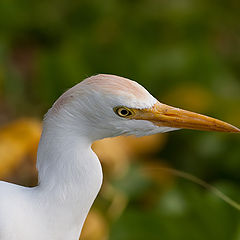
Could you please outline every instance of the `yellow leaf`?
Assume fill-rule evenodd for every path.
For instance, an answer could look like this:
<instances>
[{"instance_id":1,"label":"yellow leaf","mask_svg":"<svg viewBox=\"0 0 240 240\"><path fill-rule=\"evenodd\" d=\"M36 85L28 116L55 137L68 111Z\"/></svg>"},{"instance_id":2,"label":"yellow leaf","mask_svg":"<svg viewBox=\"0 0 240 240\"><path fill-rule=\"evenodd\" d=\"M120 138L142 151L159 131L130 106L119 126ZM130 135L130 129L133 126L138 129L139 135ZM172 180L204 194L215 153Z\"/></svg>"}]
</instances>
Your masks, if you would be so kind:
<instances>
[{"instance_id":1,"label":"yellow leaf","mask_svg":"<svg viewBox=\"0 0 240 240\"><path fill-rule=\"evenodd\" d=\"M108 226L105 219L104 218L97 210L91 210L86 219L86 221L83 228L80 239L89 240L104 240L108 239Z\"/></svg>"},{"instance_id":2,"label":"yellow leaf","mask_svg":"<svg viewBox=\"0 0 240 240\"><path fill-rule=\"evenodd\" d=\"M5 126L0 129L0 178L4 177L14 169L21 164L24 156L30 152L35 150L40 138L41 132L41 124L38 120L32 119L20 119L22 120L17 120Z\"/></svg>"}]
</instances>

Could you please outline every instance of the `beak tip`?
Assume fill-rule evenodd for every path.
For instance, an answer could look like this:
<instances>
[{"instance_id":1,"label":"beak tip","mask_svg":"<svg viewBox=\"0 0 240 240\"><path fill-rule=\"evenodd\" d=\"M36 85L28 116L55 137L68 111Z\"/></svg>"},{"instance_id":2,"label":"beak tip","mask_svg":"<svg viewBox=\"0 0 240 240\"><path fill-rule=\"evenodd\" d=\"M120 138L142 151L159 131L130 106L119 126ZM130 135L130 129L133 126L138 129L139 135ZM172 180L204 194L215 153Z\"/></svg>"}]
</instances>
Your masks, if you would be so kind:
<instances>
[{"instance_id":1,"label":"beak tip","mask_svg":"<svg viewBox=\"0 0 240 240\"><path fill-rule=\"evenodd\" d=\"M237 127L235 132L237 133L240 133L240 129L238 128Z\"/></svg>"},{"instance_id":2,"label":"beak tip","mask_svg":"<svg viewBox=\"0 0 240 240\"><path fill-rule=\"evenodd\" d=\"M229 132L236 133L240 133L240 129L232 125L230 125L231 127L231 129L229 129Z\"/></svg>"}]
</instances>

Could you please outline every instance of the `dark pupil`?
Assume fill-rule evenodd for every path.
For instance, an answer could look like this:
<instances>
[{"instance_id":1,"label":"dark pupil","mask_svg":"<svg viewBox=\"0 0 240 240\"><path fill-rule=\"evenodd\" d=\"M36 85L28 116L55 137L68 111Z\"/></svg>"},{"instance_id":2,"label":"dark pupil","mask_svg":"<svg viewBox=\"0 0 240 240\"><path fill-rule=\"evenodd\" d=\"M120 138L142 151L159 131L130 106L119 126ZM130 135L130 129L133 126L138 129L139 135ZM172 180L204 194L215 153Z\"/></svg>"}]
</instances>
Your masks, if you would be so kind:
<instances>
[{"instance_id":1,"label":"dark pupil","mask_svg":"<svg viewBox=\"0 0 240 240\"><path fill-rule=\"evenodd\" d=\"M128 111L126 110L121 110L121 114L125 116L126 115L128 114Z\"/></svg>"}]
</instances>

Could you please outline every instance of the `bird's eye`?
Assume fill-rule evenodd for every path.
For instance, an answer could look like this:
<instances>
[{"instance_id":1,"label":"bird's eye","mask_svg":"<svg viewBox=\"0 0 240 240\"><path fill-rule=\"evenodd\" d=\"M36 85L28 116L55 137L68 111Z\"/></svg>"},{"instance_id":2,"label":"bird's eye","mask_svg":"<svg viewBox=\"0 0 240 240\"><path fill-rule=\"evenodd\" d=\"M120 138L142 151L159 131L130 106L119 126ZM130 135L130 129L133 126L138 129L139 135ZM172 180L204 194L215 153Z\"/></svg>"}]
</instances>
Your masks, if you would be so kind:
<instances>
[{"instance_id":1,"label":"bird's eye","mask_svg":"<svg viewBox=\"0 0 240 240\"><path fill-rule=\"evenodd\" d=\"M114 111L118 116L123 117L128 117L134 114L133 113L130 109L129 109L125 107L117 107L113 109L115 110Z\"/></svg>"}]
</instances>

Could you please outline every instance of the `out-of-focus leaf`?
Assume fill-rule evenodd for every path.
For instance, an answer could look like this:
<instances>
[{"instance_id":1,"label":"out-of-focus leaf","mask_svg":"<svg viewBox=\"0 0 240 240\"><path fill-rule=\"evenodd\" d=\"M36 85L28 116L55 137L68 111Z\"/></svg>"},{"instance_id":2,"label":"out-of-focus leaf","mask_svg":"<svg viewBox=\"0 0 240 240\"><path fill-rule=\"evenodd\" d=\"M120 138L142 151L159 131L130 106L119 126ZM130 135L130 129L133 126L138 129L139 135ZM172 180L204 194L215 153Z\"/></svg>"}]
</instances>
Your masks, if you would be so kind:
<instances>
[{"instance_id":1,"label":"out-of-focus leaf","mask_svg":"<svg viewBox=\"0 0 240 240\"><path fill-rule=\"evenodd\" d=\"M142 137L136 137L132 136L125 138L123 136L123 140L125 140L126 146L129 153L130 154L133 156L140 156L138 155L144 156L142 155L148 156L157 152L158 152L165 146L167 138L167 134L155 134L157 135L153 135Z\"/></svg>"},{"instance_id":2,"label":"out-of-focus leaf","mask_svg":"<svg viewBox=\"0 0 240 240\"><path fill-rule=\"evenodd\" d=\"M111 138L105 139L98 141L93 144L93 150L95 151L99 158L106 168L106 172L107 170L111 176L116 176L114 177L120 176L125 173L128 168L129 162L129 155L124 141L123 138L119 137L117 138Z\"/></svg>"},{"instance_id":3,"label":"out-of-focus leaf","mask_svg":"<svg viewBox=\"0 0 240 240\"><path fill-rule=\"evenodd\" d=\"M0 177L2 178L6 176L7 174L20 165L25 155L34 151L36 154L36 148L38 144L40 138L41 130L41 124L38 120L34 119L21 119L11 123L5 126L0 129Z\"/></svg>"},{"instance_id":4,"label":"out-of-focus leaf","mask_svg":"<svg viewBox=\"0 0 240 240\"><path fill-rule=\"evenodd\" d=\"M93 144L93 149L97 154L101 161L106 167L109 171L114 177L120 176L125 173L128 168L130 160L137 156L142 155L146 155L152 154L160 150L164 146L166 139L166 134L160 134L158 135L154 135L150 136L140 137L139 138L130 136L131 137L123 137L109 138L97 141Z\"/></svg>"},{"instance_id":5,"label":"out-of-focus leaf","mask_svg":"<svg viewBox=\"0 0 240 240\"><path fill-rule=\"evenodd\" d=\"M86 221L82 230L81 236L80 239L89 240L107 240L108 238L108 226L105 219L100 212L94 209L92 209L89 213L86 219Z\"/></svg>"}]
</instances>

